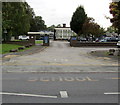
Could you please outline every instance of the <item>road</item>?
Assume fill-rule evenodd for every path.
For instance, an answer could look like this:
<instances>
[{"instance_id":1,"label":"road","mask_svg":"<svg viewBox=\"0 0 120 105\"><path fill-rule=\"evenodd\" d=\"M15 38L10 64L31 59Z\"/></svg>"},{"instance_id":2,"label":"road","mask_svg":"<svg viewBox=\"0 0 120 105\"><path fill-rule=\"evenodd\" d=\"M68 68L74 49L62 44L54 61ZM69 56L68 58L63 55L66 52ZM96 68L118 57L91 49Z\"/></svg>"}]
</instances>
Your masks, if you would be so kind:
<instances>
[{"instance_id":1,"label":"road","mask_svg":"<svg viewBox=\"0 0 120 105\"><path fill-rule=\"evenodd\" d=\"M3 75L2 73L3 86L2 84L3 89L1 94L3 94L3 103L118 103L118 80L120 79L118 76L118 61L113 60L107 57L95 57L90 55L89 53L93 50L105 50L110 48L78 48L70 47L68 42L62 41L55 41L53 42L52 42L51 46L45 49L41 52L36 53L31 55L27 55L12 57L9 61L3 62Z\"/></svg>"}]
</instances>

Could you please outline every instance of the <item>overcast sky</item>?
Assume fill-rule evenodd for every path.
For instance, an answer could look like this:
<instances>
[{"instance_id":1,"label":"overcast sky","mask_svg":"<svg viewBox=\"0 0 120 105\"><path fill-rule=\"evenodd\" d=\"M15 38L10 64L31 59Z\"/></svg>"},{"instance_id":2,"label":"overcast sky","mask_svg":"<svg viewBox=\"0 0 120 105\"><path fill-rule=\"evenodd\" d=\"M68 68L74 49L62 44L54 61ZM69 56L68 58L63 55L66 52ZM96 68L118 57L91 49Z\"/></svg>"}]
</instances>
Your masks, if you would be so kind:
<instances>
[{"instance_id":1,"label":"overcast sky","mask_svg":"<svg viewBox=\"0 0 120 105\"><path fill-rule=\"evenodd\" d=\"M46 25L49 26L54 25L52 24L56 25L66 23L67 26L69 26L71 18L73 14L78 6L83 5L86 13L87 13L88 17L93 17L98 24L105 28L111 25L110 21L105 18L105 16L107 16L111 17L110 13L109 12L109 3L113 0L26 0L26 3L27 1L29 5L33 8L36 15L37 16L42 16L43 20L44 20Z\"/></svg>"}]
</instances>

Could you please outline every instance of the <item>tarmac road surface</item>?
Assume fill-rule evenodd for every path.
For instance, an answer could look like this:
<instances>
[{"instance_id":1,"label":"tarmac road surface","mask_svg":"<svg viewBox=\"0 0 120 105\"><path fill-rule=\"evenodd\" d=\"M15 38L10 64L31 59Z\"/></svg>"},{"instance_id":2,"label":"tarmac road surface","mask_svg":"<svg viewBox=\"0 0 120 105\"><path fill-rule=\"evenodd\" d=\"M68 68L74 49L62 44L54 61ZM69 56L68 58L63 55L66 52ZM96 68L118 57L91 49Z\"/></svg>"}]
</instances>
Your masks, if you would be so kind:
<instances>
[{"instance_id":1,"label":"tarmac road surface","mask_svg":"<svg viewBox=\"0 0 120 105\"><path fill-rule=\"evenodd\" d=\"M95 57L90 55L89 53L93 50L107 50L111 48L88 48L70 47L68 42L62 41L53 41L50 47L48 47L41 52L38 52L31 55L27 55L12 57L9 61L3 62L3 92L1 93L3 96L3 102L6 103L27 103L31 102L36 103L118 103L118 97L119 93L118 88L118 80L120 79L118 75L119 72L118 67L118 61L116 60L112 60L111 58L107 57Z\"/></svg>"}]
</instances>

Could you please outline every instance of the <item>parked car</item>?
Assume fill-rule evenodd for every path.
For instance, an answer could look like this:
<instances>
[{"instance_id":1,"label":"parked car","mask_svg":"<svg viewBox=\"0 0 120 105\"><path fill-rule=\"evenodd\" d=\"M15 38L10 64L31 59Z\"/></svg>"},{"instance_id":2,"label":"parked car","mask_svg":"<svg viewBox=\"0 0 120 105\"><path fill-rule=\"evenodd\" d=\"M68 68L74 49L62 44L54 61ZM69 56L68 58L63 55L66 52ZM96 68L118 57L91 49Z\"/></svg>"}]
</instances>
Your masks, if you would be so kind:
<instances>
[{"instance_id":1,"label":"parked car","mask_svg":"<svg viewBox=\"0 0 120 105\"><path fill-rule=\"evenodd\" d=\"M80 41L82 42L86 42L88 40L85 38L81 38Z\"/></svg>"},{"instance_id":2,"label":"parked car","mask_svg":"<svg viewBox=\"0 0 120 105\"><path fill-rule=\"evenodd\" d=\"M106 39L103 39L99 40L99 42L107 42L107 40Z\"/></svg>"},{"instance_id":3,"label":"parked car","mask_svg":"<svg viewBox=\"0 0 120 105\"><path fill-rule=\"evenodd\" d=\"M120 48L120 41L118 41L117 44L118 48Z\"/></svg>"},{"instance_id":4,"label":"parked car","mask_svg":"<svg viewBox=\"0 0 120 105\"><path fill-rule=\"evenodd\" d=\"M99 40L99 42L118 42L120 40L118 38L114 37L106 37L103 39Z\"/></svg>"},{"instance_id":5,"label":"parked car","mask_svg":"<svg viewBox=\"0 0 120 105\"><path fill-rule=\"evenodd\" d=\"M77 37L77 40L81 42L86 42L88 40L86 38L82 37Z\"/></svg>"},{"instance_id":6,"label":"parked car","mask_svg":"<svg viewBox=\"0 0 120 105\"><path fill-rule=\"evenodd\" d=\"M99 38L97 38L96 37L95 42L99 42Z\"/></svg>"},{"instance_id":7,"label":"parked car","mask_svg":"<svg viewBox=\"0 0 120 105\"><path fill-rule=\"evenodd\" d=\"M118 39L115 37L106 37L105 40L106 38L107 42L118 42Z\"/></svg>"},{"instance_id":8,"label":"parked car","mask_svg":"<svg viewBox=\"0 0 120 105\"><path fill-rule=\"evenodd\" d=\"M43 40L44 38L42 35L39 40Z\"/></svg>"},{"instance_id":9,"label":"parked car","mask_svg":"<svg viewBox=\"0 0 120 105\"><path fill-rule=\"evenodd\" d=\"M24 35L20 35L22 36L19 36L19 40L29 40L29 36Z\"/></svg>"}]
</instances>

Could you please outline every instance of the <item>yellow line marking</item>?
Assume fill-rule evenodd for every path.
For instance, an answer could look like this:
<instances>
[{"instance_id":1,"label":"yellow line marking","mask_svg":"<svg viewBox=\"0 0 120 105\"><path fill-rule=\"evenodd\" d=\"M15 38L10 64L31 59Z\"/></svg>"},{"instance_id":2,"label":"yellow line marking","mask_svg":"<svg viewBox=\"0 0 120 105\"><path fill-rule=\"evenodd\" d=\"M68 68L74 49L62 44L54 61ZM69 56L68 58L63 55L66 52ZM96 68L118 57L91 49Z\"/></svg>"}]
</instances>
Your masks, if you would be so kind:
<instances>
[{"instance_id":1,"label":"yellow line marking","mask_svg":"<svg viewBox=\"0 0 120 105\"><path fill-rule=\"evenodd\" d=\"M107 73L105 72L114 73L119 73L120 71L27 71L29 70L25 71L8 71L10 70L4 72L11 73L64 73L62 72L67 73L74 73L72 72L77 73L82 73L80 72L87 73Z\"/></svg>"},{"instance_id":2,"label":"yellow line marking","mask_svg":"<svg viewBox=\"0 0 120 105\"><path fill-rule=\"evenodd\" d=\"M4 56L4 58L10 58L20 56L18 55L8 55Z\"/></svg>"},{"instance_id":3,"label":"yellow line marking","mask_svg":"<svg viewBox=\"0 0 120 105\"><path fill-rule=\"evenodd\" d=\"M92 64L3 64L1 65L10 66L28 66L29 65L34 66L38 66L43 65L43 66L47 65L56 66L118 66L118 64L94 64L96 65Z\"/></svg>"},{"instance_id":4,"label":"yellow line marking","mask_svg":"<svg viewBox=\"0 0 120 105\"><path fill-rule=\"evenodd\" d=\"M120 79L120 78L111 78L114 79Z\"/></svg>"}]
</instances>

